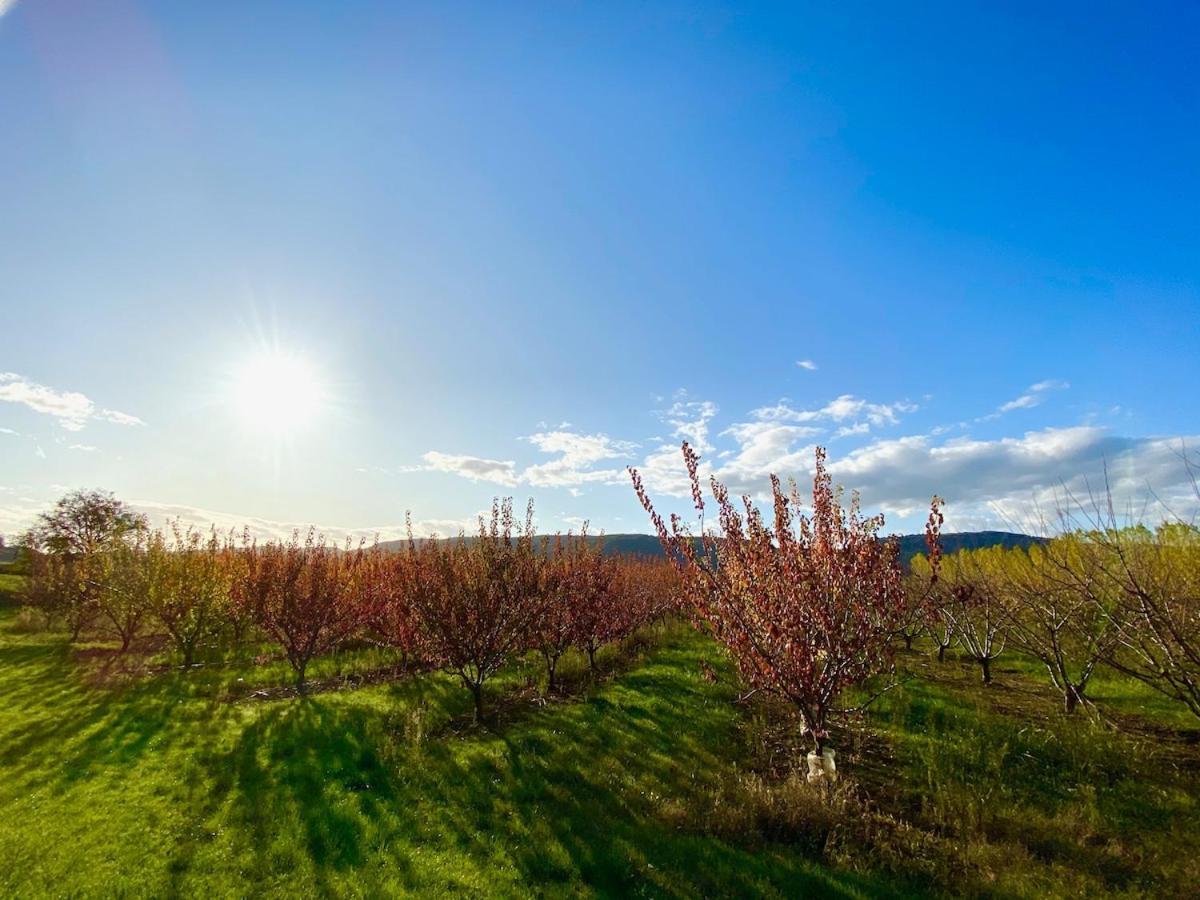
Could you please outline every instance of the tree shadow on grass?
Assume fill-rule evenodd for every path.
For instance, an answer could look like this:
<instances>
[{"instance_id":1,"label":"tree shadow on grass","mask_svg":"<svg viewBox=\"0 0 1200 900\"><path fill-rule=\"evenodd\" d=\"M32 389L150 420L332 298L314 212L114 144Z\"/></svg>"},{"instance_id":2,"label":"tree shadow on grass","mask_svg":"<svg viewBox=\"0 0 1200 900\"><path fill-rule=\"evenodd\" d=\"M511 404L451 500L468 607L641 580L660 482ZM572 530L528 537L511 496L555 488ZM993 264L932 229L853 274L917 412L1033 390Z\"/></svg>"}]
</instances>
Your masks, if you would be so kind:
<instances>
[{"instance_id":1,"label":"tree shadow on grass","mask_svg":"<svg viewBox=\"0 0 1200 900\"><path fill-rule=\"evenodd\" d=\"M321 697L305 697L267 709L239 733L232 746L200 752L197 757L206 774L194 788L206 816L219 818L224 826L239 833L235 843L253 856L250 877L259 882L277 874L288 859L280 854L280 844L294 843L301 846L319 886L325 887L326 873L364 868L375 842L368 834L385 818L391 827L404 826L406 805L393 773L378 754L385 718L372 710L336 705ZM179 847L172 868L186 870L193 847L185 843Z\"/></svg>"},{"instance_id":2,"label":"tree shadow on grass","mask_svg":"<svg viewBox=\"0 0 1200 900\"><path fill-rule=\"evenodd\" d=\"M105 768L132 770L151 749L163 749L177 739L196 740L216 724L216 712L189 702L192 688L180 677L160 678L129 684L116 689L98 689L84 685L71 651L63 638L0 646L0 665L8 669L0 683L0 701L5 707L5 726L0 735L0 766L10 778L35 777L59 792ZM46 754L52 754L54 764L48 767Z\"/></svg>"},{"instance_id":3,"label":"tree shadow on grass","mask_svg":"<svg viewBox=\"0 0 1200 900\"><path fill-rule=\"evenodd\" d=\"M52 786L61 791L103 770L141 778L147 766L179 770L177 780L163 785L179 818L170 857L158 861L171 892L200 893L220 868L235 869L243 884L295 882L304 893L464 892L495 884L497 893L580 892L669 896L887 894L886 887L868 879L832 874L814 862L780 848L753 851L677 830L663 814L663 802L686 797L732 765L730 690L699 678L694 644L654 651L641 667L600 685L582 701L535 707L461 734L437 727L467 713L471 699L453 680L438 676L248 708L208 699L204 683L183 672L100 692L79 682L62 647L46 641L39 649L0 646L16 658L21 678L5 687L37 714L0 734L0 763L17 778L45 777L45 752L57 754ZM415 709L424 717L415 739L407 732ZM32 702L52 690L54 703Z\"/></svg>"},{"instance_id":4,"label":"tree shadow on grass","mask_svg":"<svg viewBox=\"0 0 1200 900\"><path fill-rule=\"evenodd\" d=\"M198 754L204 773L194 788L210 822L229 832L225 839L249 858L248 877L267 882L301 868L319 892L478 892L482 883L494 894L594 891L603 895L710 896L887 895L887 886L856 876L833 874L815 862L775 849L752 851L677 830L661 814L665 799L684 797L727 768L732 714L725 691L695 676L685 657L666 650L660 660L612 681L583 702L542 707L497 730L495 726L409 742L396 726L411 704L424 704L434 719L451 720L469 704L469 697L448 679L427 679L376 688L374 696L324 695L266 707L228 744ZM186 874L196 847L183 842L171 870ZM303 858L288 860L286 847L298 848Z\"/></svg>"},{"instance_id":5,"label":"tree shadow on grass","mask_svg":"<svg viewBox=\"0 0 1200 900\"><path fill-rule=\"evenodd\" d=\"M855 876L838 876L801 857L736 848L710 838L673 829L662 816L663 802L686 797L729 766L730 696L686 672L694 669L677 656L619 678L602 693L578 704L547 708L499 735L478 738L456 753L440 747L434 765L445 773L422 784L426 803L442 814L433 820L439 839L451 843L484 867L499 848L527 886L585 884L604 895L645 894L667 896L837 895L890 892L886 887Z\"/></svg>"}]
</instances>

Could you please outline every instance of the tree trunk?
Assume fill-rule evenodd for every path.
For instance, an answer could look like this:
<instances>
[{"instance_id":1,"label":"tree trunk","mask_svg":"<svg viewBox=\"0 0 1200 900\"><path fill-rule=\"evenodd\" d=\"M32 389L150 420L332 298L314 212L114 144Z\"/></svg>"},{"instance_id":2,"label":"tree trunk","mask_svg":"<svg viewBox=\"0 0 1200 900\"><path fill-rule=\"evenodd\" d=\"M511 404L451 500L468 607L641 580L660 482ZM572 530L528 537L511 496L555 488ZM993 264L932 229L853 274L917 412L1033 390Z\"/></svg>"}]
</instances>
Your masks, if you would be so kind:
<instances>
[{"instance_id":1,"label":"tree trunk","mask_svg":"<svg viewBox=\"0 0 1200 900\"><path fill-rule=\"evenodd\" d=\"M913 643L913 637L908 634L902 635L904 642L906 651L911 651Z\"/></svg>"},{"instance_id":2,"label":"tree trunk","mask_svg":"<svg viewBox=\"0 0 1200 900\"><path fill-rule=\"evenodd\" d=\"M130 647L132 636L131 634L121 634L122 641L120 651L121 654L126 653Z\"/></svg>"},{"instance_id":3,"label":"tree trunk","mask_svg":"<svg viewBox=\"0 0 1200 900\"><path fill-rule=\"evenodd\" d=\"M825 747L826 738L822 736L824 731L823 723L818 724L818 717L807 711L801 711L803 721L807 726L813 739L815 751L818 755L822 754Z\"/></svg>"},{"instance_id":4,"label":"tree trunk","mask_svg":"<svg viewBox=\"0 0 1200 900\"><path fill-rule=\"evenodd\" d=\"M980 659L982 671L982 679L984 684L990 684L992 681L991 666L991 657L984 657Z\"/></svg>"},{"instance_id":5,"label":"tree trunk","mask_svg":"<svg viewBox=\"0 0 1200 900\"><path fill-rule=\"evenodd\" d=\"M306 675L307 659L297 665L296 669L297 679L297 692L302 695L307 695L307 686Z\"/></svg>"},{"instance_id":6,"label":"tree trunk","mask_svg":"<svg viewBox=\"0 0 1200 900\"><path fill-rule=\"evenodd\" d=\"M477 683L470 683L470 688L472 693L474 704L474 716L473 720L476 725L483 721L483 706L482 685Z\"/></svg>"},{"instance_id":7,"label":"tree trunk","mask_svg":"<svg viewBox=\"0 0 1200 900\"><path fill-rule=\"evenodd\" d=\"M937 661L942 664L945 660L945 655L949 645L939 643L937 655Z\"/></svg>"},{"instance_id":8,"label":"tree trunk","mask_svg":"<svg viewBox=\"0 0 1200 900\"><path fill-rule=\"evenodd\" d=\"M556 685L556 668L558 659L547 654L545 658L547 667L548 675L546 694L549 695L555 691Z\"/></svg>"},{"instance_id":9,"label":"tree trunk","mask_svg":"<svg viewBox=\"0 0 1200 900\"><path fill-rule=\"evenodd\" d=\"M587 648L590 670L594 674L596 670L595 656L596 650L595 646L589 645Z\"/></svg>"},{"instance_id":10,"label":"tree trunk","mask_svg":"<svg viewBox=\"0 0 1200 900\"><path fill-rule=\"evenodd\" d=\"M1064 694L1064 703L1065 713L1069 715L1073 714L1076 710L1079 704L1083 699L1084 688L1074 685L1068 684Z\"/></svg>"}]
</instances>

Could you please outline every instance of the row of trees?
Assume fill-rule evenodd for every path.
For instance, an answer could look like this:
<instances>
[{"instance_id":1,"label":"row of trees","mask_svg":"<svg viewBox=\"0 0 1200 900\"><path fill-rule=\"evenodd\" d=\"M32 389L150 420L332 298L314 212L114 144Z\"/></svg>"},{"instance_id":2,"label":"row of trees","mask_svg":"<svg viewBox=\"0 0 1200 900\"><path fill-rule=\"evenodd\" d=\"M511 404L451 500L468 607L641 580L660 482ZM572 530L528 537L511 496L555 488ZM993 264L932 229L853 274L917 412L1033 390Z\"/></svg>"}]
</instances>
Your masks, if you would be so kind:
<instances>
[{"instance_id":1,"label":"row of trees","mask_svg":"<svg viewBox=\"0 0 1200 900\"><path fill-rule=\"evenodd\" d=\"M539 651L547 667L548 692L555 690L558 662L572 646L585 653L594 669L597 651L667 612L676 602L677 582L668 563L606 556L601 542L583 533L539 538L534 535L532 504L518 520L510 500L497 501L475 536L439 541L410 538L402 547L331 545L315 532L270 542L184 529L153 530L108 495L78 494L65 498L26 538L32 551L27 600L52 619L66 623L74 639L96 630L117 638L124 652L139 635L151 632L167 635L186 668L194 663L198 649L205 645L241 646L253 632L277 646L293 668L299 689L305 689L310 661L351 641L365 640L397 649L405 658L456 673L472 694L477 718L483 714L483 685L516 653Z\"/></svg>"},{"instance_id":2,"label":"row of trees","mask_svg":"<svg viewBox=\"0 0 1200 900\"><path fill-rule=\"evenodd\" d=\"M820 754L830 719L846 689L894 669L894 644L928 633L941 660L956 641L980 666L984 682L991 682L993 661L1009 646L1042 662L1068 713L1089 702L1086 689L1098 666L1106 665L1147 684L1200 716L1200 531L1193 524L1171 523L1153 529L1121 526L1109 505L1095 504L1091 517L1081 523L1064 516L1062 536L1027 549L994 547L941 556L942 501L934 496L926 528L927 555L915 558L910 576L902 574L896 543L878 538L883 517L862 517L856 495L845 508L827 472L823 449L817 448L810 514L798 514L803 501L794 482L787 491L771 476L772 514L768 519L747 496L738 505L715 477L708 479L720 530L707 529L698 455L685 443L682 448L698 520L695 530L676 515L667 520L657 513L637 470L630 469L634 488L681 577L686 608L730 653L751 689L771 692L791 701Z\"/></svg>"},{"instance_id":3,"label":"row of trees","mask_svg":"<svg viewBox=\"0 0 1200 900\"><path fill-rule=\"evenodd\" d=\"M519 520L510 501L497 502L474 538L443 542L409 540L401 552L329 546L317 536L260 544L182 532L151 532L138 521L117 520L112 539L98 540L94 528L77 528L58 544L41 536L30 597L65 620L76 633L98 618L127 645L148 620L161 625L187 663L199 642L218 632L236 642L253 627L282 647L302 686L309 660L351 638L366 637L458 674L481 711L483 686L514 652L538 651L546 663L548 691L554 689L558 660L574 646L594 661L596 649L668 610L676 601L728 650L750 688L780 694L794 705L819 753L846 689L893 670L895 642L928 632L942 656L955 641L979 664L985 682L992 680L992 662L1010 646L1041 660L1069 712L1088 702L1087 685L1099 665L1110 665L1200 712L1200 532L1190 525L1120 528L1112 515L1027 550L992 548L940 555L941 500L934 496L926 529L928 556L915 558L910 576L903 575L896 542L878 538L883 518L862 516L856 496L845 507L817 450L810 511L802 515L800 491L772 477L770 516L748 498L737 504L717 478L709 479L720 530L707 528L698 454L683 444L698 522L695 533L681 518L658 515L636 469L632 483L665 548L668 564L607 558L585 534L537 539L530 509Z\"/></svg>"},{"instance_id":4,"label":"row of trees","mask_svg":"<svg viewBox=\"0 0 1200 900\"><path fill-rule=\"evenodd\" d=\"M936 579L926 558L913 560L912 594L908 621L927 630L941 648L956 639L966 654L980 665L984 683L992 680L992 662L1010 647L1041 661L1069 713L1088 703L1087 688L1099 666L1107 665L1186 705L1200 718L1200 530L1189 524L1167 523L1155 528L1122 526L1108 515L1029 549L996 547L959 552L943 560Z\"/></svg>"}]
</instances>

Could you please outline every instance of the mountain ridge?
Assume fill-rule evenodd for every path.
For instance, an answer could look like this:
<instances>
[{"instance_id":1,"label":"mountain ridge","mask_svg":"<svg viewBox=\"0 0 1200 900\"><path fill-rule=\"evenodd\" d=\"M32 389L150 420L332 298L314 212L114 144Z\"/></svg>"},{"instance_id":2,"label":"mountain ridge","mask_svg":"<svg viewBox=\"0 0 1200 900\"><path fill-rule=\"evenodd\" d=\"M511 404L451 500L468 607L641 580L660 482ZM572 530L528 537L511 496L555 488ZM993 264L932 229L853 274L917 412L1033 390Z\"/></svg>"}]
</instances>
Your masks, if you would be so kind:
<instances>
[{"instance_id":1,"label":"mountain ridge","mask_svg":"<svg viewBox=\"0 0 1200 900\"><path fill-rule=\"evenodd\" d=\"M985 530L970 532L949 532L942 535L943 553L950 554L959 550L995 546L1027 548L1032 545L1046 542L1044 538L1015 532ZM650 557L666 557L657 535L636 533L615 533L602 535L589 535L588 539L593 542L603 540L605 554ZM887 536L898 538L900 559L906 566L913 556L926 550L924 534L904 534ZM404 539L381 542L380 546L389 549L399 549L406 543ZM554 535L539 534L538 538L548 537L553 540ZM456 536L439 540L457 540ZM474 535L467 535L468 542L473 539Z\"/></svg>"}]
</instances>

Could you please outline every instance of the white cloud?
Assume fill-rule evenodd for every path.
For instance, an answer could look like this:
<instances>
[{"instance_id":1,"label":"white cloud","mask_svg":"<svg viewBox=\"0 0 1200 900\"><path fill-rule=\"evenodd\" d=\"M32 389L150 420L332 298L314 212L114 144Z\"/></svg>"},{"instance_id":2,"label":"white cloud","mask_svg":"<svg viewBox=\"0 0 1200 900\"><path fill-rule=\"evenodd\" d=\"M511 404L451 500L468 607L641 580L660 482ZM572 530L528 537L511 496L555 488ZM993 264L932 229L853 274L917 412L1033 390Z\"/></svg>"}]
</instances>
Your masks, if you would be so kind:
<instances>
[{"instance_id":1,"label":"white cloud","mask_svg":"<svg viewBox=\"0 0 1200 900\"><path fill-rule=\"evenodd\" d=\"M145 514L152 527L167 527L173 522L205 531L214 528L222 535L232 533L240 540L244 528L257 540L286 540L297 532L303 535L311 525L330 542L341 544L348 540L355 544L361 540L371 543L377 538L381 541L401 540L407 538L407 525L403 522L374 526L350 526L279 520L214 510L188 505L134 499L128 505L135 511ZM51 507L54 501L21 496L4 500L0 505L0 533L14 538L33 524L37 514ZM437 518L413 520L413 532L416 537L452 537L461 532L471 534L477 532L480 516L489 514L487 510L459 518ZM54 484L49 487L58 495L72 489L69 485ZM0 488L0 492L12 494L11 488Z\"/></svg>"},{"instance_id":2,"label":"white cloud","mask_svg":"<svg viewBox=\"0 0 1200 900\"><path fill-rule=\"evenodd\" d=\"M97 409L94 403L82 393L70 391L61 391L31 381L15 373L0 373L0 400L21 404L34 411L54 417L65 431L81 431L89 420L102 420L124 425L139 425L144 424L138 417L115 410Z\"/></svg>"},{"instance_id":3,"label":"white cloud","mask_svg":"<svg viewBox=\"0 0 1200 900\"><path fill-rule=\"evenodd\" d=\"M985 440L949 436L946 425L925 433L877 440L832 457L829 472L849 489L861 491L865 507L901 517L920 517L935 492L947 500L952 528L1028 526L1034 513L1054 514L1056 500L1065 492L1083 494L1104 484L1106 470L1118 504L1131 504L1154 493L1178 515L1189 515L1199 507L1180 456L1182 444L1194 446L1200 437L1120 437L1099 426L1088 424L1028 431L1019 436ZM867 435L877 426L894 425L917 407L908 400L878 404L846 393L815 409L796 408L787 400L752 410L747 418L714 432L717 404L677 394L673 403L658 414L671 431L650 441L636 465L653 497L687 499L691 489L678 444L685 439L700 453L699 474L703 482L714 474L735 494L761 500L768 496L770 474L804 483L812 476L814 443ZM426 454L426 469L433 460L441 470L511 486L564 487L576 495L583 484L629 485L624 468L604 463L629 456L638 445L603 435L560 430L539 432L523 439L556 459L521 469L510 461ZM1011 403L1017 408L1035 405L1045 392L1067 389L1065 381L1040 381Z\"/></svg>"},{"instance_id":4,"label":"white cloud","mask_svg":"<svg viewBox=\"0 0 1200 900\"><path fill-rule=\"evenodd\" d=\"M94 418L122 425L144 425L145 423L139 418L129 414L114 410L107 409L103 409L95 414Z\"/></svg>"},{"instance_id":5,"label":"white cloud","mask_svg":"<svg viewBox=\"0 0 1200 900\"><path fill-rule=\"evenodd\" d=\"M821 429L809 426L782 423L774 421L757 421L733 425L721 433L732 437L738 443L738 450L723 462L714 474L736 492L758 492L771 472L793 471L801 467L806 459L811 462L813 455L811 442L801 443L820 433Z\"/></svg>"},{"instance_id":6,"label":"white cloud","mask_svg":"<svg viewBox=\"0 0 1200 900\"><path fill-rule=\"evenodd\" d=\"M860 422L853 425L840 427L834 433L834 437L840 438L850 436L855 436L869 433L870 427L867 422Z\"/></svg>"},{"instance_id":7,"label":"white cloud","mask_svg":"<svg viewBox=\"0 0 1200 900\"><path fill-rule=\"evenodd\" d=\"M16 6L17 0L0 0L0 17L2 17L9 12Z\"/></svg>"},{"instance_id":8,"label":"white cloud","mask_svg":"<svg viewBox=\"0 0 1200 900\"><path fill-rule=\"evenodd\" d=\"M596 464L606 460L630 458L631 451L638 447L637 443L614 439L602 433L585 434L561 429L541 432L522 438L545 454L557 454L556 458L519 469L515 461L429 451L423 455L424 465L406 468L401 471L438 471L452 473L471 480L488 481L507 487L514 487L523 484L538 487L577 487L583 483L612 482L624 476L624 468L593 468Z\"/></svg>"},{"instance_id":9,"label":"white cloud","mask_svg":"<svg viewBox=\"0 0 1200 900\"><path fill-rule=\"evenodd\" d=\"M899 414L915 411L918 407L907 401L900 401L890 404L872 403L850 394L842 394L821 408L809 410L798 410L790 407L785 400L769 407L761 407L750 412L753 418L764 421L779 421L810 422L828 420L839 423L852 419L857 419L878 427L899 422Z\"/></svg>"},{"instance_id":10,"label":"white cloud","mask_svg":"<svg viewBox=\"0 0 1200 900\"><path fill-rule=\"evenodd\" d=\"M809 359L805 359L803 360L798 360L796 363L797 366L808 371L815 371L818 367L814 361Z\"/></svg>"},{"instance_id":11,"label":"white cloud","mask_svg":"<svg viewBox=\"0 0 1200 900\"><path fill-rule=\"evenodd\" d=\"M377 526L344 526L275 520L218 511L187 505L162 503L153 501L132 501L130 507L145 514L153 527L164 527L173 521L204 530L214 527L221 533L235 532L239 538L244 528L249 530L251 536L259 540L280 540L289 538L295 532L305 533L311 525L331 542L342 543L349 539L353 544L363 539L369 543L377 538L382 541L399 540L407 538L407 526L404 522ZM413 532L416 537L440 536L444 537L457 535L461 530L471 534L477 530L479 514L465 517L413 520Z\"/></svg>"},{"instance_id":12,"label":"white cloud","mask_svg":"<svg viewBox=\"0 0 1200 900\"><path fill-rule=\"evenodd\" d=\"M668 409L659 413L660 417L673 428L673 436L687 441L700 453L708 452L712 447L708 440L709 423L718 413L718 407L710 401L691 401L684 399L679 399Z\"/></svg>"},{"instance_id":13,"label":"white cloud","mask_svg":"<svg viewBox=\"0 0 1200 900\"><path fill-rule=\"evenodd\" d=\"M1031 408L1038 405L1041 401L1038 397L1032 394L1026 394L1005 403L998 407L997 412L1001 414L1007 412L1019 409Z\"/></svg>"},{"instance_id":14,"label":"white cloud","mask_svg":"<svg viewBox=\"0 0 1200 900\"><path fill-rule=\"evenodd\" d=\"M51 503L42 503L26 497L10 498L6 497L4 502L0 504L0 533L10 540L26 530L33 524L37 515L49 507ZM5 489L4 494L12 493L12 489Z\"/></svg>"},{"instance_id":15,"label":"white cloud","mask_svg":"<svg viewBox=\"0 0 1200 900\"><path fill-rule=\"evenodd\" d=\"M899 517L922 516L933 493L948 500L948 520L954 528L1013 527L1036 528L1038 516L1054 517L1065 496L1086 497L1090 491L1104 490L1106 474L1119 508L1130 508L1136 513L1154 496L1164 503L1145 513L1150 520L1171 514L1187 518L1200 512L1200 506L1180 455L1184 446L1197 446L1200 437L1120 437L1099 426L1083 425L1027 431L1021 436L988 440L938 437L945 431L876 441L833 458L828 468L836 481L862 493L865 506ZM734 493L762 500L769 494L769 474L804 482L812 474L814 421L863 419L834 431L834 436L864 433L871 417L864 412L882 404L869 404L846 395L818 410L796 410L783 403L754 410L751 421L736 424L719 433L737 443L737 450L723 450L700 462L701 479L714 475ZM682 499L690 496L690 486L678 447L664 444L651 451L638 466L651 494ZM906 405L894 404L873 412L884 422ZM1062 389L1061 382L1038 390Z\"/></svg>"},{"instance_id":16,"label":"white cloud","mask_svg":"<svg viewBox=\"0 0 1200 900\"><path fill-rule=\"evenodd\" d=\"M77 443L68 446L68 449L86 452L98 452L98 448L96 446Z\"/></svg>"},{"instance_id":17,"label":"white cloud","mask_svg":"<svg viewBox=\"0 0 1200 900\"><path fill-rule=\"evenodd\" d=\"M700 467L703 475L714 471L734 490L755 490L769 472L795 468L812 459L811 439L825 431L816 421L846 422L837 435L864 434L871 426L898 423L900 414L917 408L906 400L890 404L871 403L847 394L816 410L794 410L784 400L774 406L753 410L749 421L732 424L718 436L731 438L738 447L716 454L722 465L715 468L706 460ZM596 467L607 460L629 459L637 444L600 433L587 434L561 429L539 432L523 439L545 453L559 454L556 459L519 469L513 461L451 455L433 451L424 455L425 464L408 471L447 471L475 480L487 480L509 487L520 485L576 488L589 483L625 485L628 477L625 467ZM678 391L671 406L656 413L671 428L670 437L651 439L652 448L638 465L648 486L669 494L688 495L688 481L679 464L679 441L686 440L703 457L716 452L710 427L719 410L712 401L688 399L685 391Z\"/></svg>"},{"instance_id":18,"label":"white cloud","mask_svg":"<svg viewBox=\"0 0 1200 900\"><path fill-rule=\"evenodd\" d=\"M520 480L533 486L550 487L571 486L586 482L611 481L624 470L618 469L599 470L591 468L594 464L605 460L625 458L637 447L635 443L613 439L602 433L588 435L563 430L536 433L525 439L544 453L559 454L557 459L527 467L520 475Z\"/></svg>"},{"instance_id":19,"label":"white cloud","mask_svg":"<svg viewBox=\"0 0 1200 900\"><path fill-rule=\"evenodd\" d=\"M1021 409L1028 409L1038 406L1042 403L1044 394L1050 391L1066 390L1070 386L1067 382L1056 379L1048 379L1034 384L1029 387L1026 393L1002 404L992 413L976 418L976 422L992 421L1009 412Z\"/></svg>"},{"instance_id":20,"label":"white cloud","mask_svg":"<svg viewBox=\"0 0 1200 900\"><path fill-rule=\"evenodd\" d=\"M1039 515L1054 516L1056 503L1068 493L1079 498L1104 487L1106 477L1119 507L1143 503L1153 491L1179 515L1195 507L1196 501L1181 456L1181 441L1193 446L1198 438L1126 438L1109 434L1106 429L1089 425L1027 432L1021 437L984 441L961 438L934 445L927 436L912 436L871 444L830 463L830 474L851 488L860 490L867 505L904 516L921 511L935 492L947 500L949 521L960 515L977 522L987 520L995 527L1013 523L1026 527Z\"/></svg>"},{"instance_id":21,"label":"white cloud","mask_svg":"<svg viewBox=\"0 0 1200 900\"><path fill-rule=\"evenodd\" d=\"M453 455L431 450L423 455L424 465L422 470L448 472L472 480L491 481L508 487L517 484L515 461L496 460L466 455Z\"/></svg>"}]
</instances>

